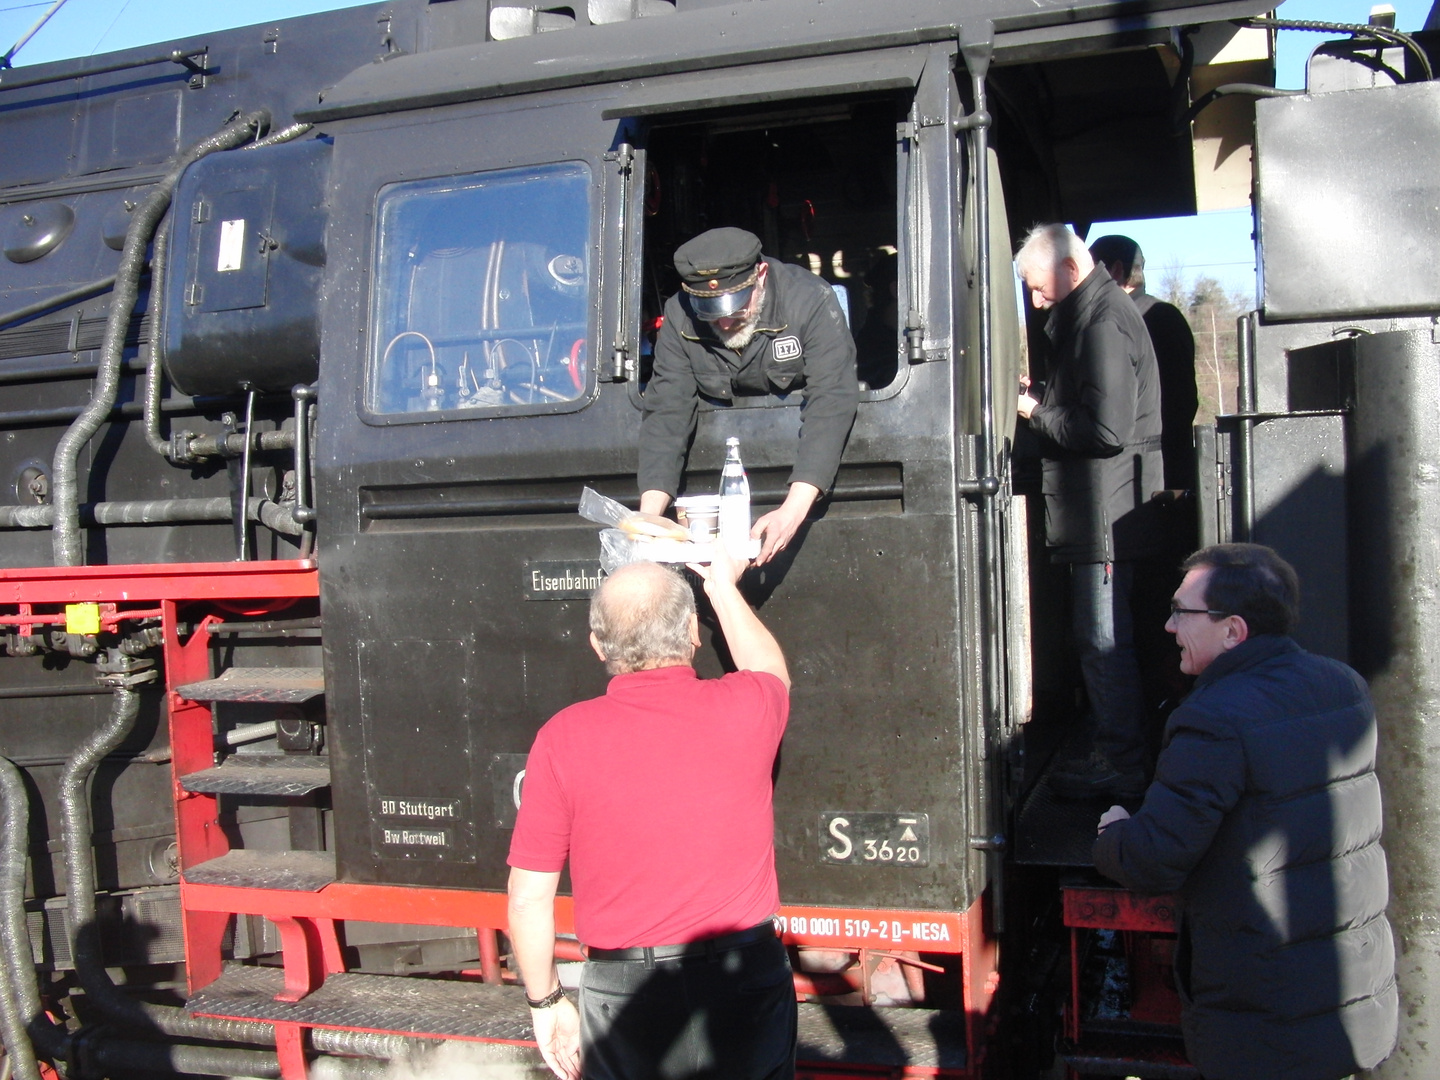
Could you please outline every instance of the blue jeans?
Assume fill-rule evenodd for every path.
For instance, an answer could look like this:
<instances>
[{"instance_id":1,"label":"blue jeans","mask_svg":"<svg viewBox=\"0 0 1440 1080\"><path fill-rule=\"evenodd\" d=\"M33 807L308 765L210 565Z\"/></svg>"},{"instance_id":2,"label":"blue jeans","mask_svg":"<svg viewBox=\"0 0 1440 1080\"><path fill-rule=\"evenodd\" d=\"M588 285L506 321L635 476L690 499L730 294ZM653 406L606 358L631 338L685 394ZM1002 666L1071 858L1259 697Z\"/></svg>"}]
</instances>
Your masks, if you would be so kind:
<instances>
[{"instance_id":1,"label":"blue jeans","mask_svg":"<svg viewBox=\"0 0 1440 1080\"><path fill-rule=\"evenodd\" d=\"M797 1010L789 956L778 938L769 938L712 955L652 961L589 961L583 968L579 998L582 1044L582 1077L587 1080L792 1080L795 1073Z\"/></svg>"},{"instance_id":2,"label":"blue jeans","mask_svg":"<svg viewBox=\"0 0 1440 1080\"><path fill-rule=\"evenodd\" d=\"M1145 713L1135 649L1131 597L1134 569L1132 562L1114 562L1107 573L1104 563L1077 563L1071 565L1072 626L1087 696L1096 722L1094 745L1118 768L1132 772L1146 769Z\"/></svg>"}]
</instances>

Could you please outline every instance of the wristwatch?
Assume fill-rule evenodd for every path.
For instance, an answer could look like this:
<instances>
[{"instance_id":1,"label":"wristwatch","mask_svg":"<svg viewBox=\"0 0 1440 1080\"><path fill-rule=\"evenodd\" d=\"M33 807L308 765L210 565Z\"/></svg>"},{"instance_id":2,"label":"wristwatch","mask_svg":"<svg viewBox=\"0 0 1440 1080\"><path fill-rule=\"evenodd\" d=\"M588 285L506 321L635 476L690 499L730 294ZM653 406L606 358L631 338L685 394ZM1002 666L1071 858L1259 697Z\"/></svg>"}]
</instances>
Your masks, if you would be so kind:
<instances>
[{"instance_id":1,"label":"wristwatch","mask_svg":"<svg viewBox=\"0 0 1440 1080\"><path fill-rule=\"evenodd\" d=\"M552 1007L564 998L564 986L557 986L552 992L539 999L532 999L526 994L527 1005L532 1009L544 1009Z\"/></svg>"}]
</instances>

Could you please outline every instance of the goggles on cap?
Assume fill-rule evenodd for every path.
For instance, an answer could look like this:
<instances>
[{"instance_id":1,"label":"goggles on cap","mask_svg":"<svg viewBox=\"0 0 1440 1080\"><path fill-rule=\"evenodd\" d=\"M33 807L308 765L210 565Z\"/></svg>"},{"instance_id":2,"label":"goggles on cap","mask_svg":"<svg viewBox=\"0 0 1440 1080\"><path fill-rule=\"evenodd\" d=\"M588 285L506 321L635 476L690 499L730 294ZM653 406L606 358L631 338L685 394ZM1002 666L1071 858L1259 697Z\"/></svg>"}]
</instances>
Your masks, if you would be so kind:
<instances>
[{"instance_id":1,"label":"goggles on cap","mask_svg":"<svg viewBox=\"0 0 1440 1080\"><path fill-rule=\"evenodd\" d=\"M758 268L747 280L727 291L714 292L682 282L682 287L689 297L692 312L698 320L709 322L732 316L747 306L752 298L758 279Z\"/></svg>"}]
</instances>

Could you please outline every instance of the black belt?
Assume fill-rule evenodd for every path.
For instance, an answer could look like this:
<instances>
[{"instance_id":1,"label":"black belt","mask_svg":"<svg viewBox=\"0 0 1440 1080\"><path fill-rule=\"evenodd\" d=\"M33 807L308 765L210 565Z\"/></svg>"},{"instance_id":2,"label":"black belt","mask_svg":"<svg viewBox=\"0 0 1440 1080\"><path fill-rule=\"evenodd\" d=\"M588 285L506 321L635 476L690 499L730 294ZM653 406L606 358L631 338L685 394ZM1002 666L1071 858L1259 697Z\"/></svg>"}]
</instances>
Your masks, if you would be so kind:
<instances>
[{"instance_id":1,"label":"black belt","mask_svg":"<svg viewBox=\"0 0 1440 1080\"><path fill-rule=\"evenodd\" d=\"M777 936L774 921L768 920L754 927L707 939L688 943L653 947L633 947L614 949L587 948L586 956L591 962L626 962L643 961L648 964L661 960L703 956L712 958L721 953L744 947Z\"/></svg>"}]
</instances>

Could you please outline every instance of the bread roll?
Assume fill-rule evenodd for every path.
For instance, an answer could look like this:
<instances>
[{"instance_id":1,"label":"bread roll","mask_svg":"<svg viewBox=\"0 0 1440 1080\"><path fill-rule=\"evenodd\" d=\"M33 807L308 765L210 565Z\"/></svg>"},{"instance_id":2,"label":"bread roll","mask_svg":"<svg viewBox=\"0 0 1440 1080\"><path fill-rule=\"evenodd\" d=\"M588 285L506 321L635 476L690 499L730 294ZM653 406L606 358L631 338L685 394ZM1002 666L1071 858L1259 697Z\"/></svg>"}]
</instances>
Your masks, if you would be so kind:
<instances>
[{"instance_id":1,"label":"bread roll","mask_svg":"<svg viewBox=\"0 0 1440 1080\"><path fill-rule=\"evenodd\" d=\"M657 515L636 512L619 521L618 528L628 536L639 540L668 539L683 541L689 540L689 533L684 527L673 521Z\"/></svg>"}]
</instances>

